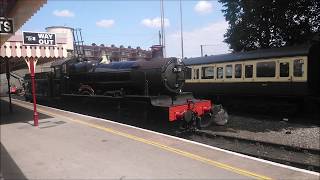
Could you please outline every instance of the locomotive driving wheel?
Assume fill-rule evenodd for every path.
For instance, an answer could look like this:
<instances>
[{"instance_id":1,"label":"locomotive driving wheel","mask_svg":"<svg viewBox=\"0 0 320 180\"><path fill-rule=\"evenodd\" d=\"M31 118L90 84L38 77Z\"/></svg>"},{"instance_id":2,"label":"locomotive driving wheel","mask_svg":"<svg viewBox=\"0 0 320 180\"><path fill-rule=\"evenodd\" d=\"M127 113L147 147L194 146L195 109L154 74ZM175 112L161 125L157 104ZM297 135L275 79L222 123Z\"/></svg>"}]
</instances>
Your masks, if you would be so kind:
<instances>
[{"instance_id":1,"label":"locomotive driving wheel","mask_svg":"<svg viewBox=\"0 0 320 180\"><path fill-rule=\"evenodd\" d=\"M200 128L205 128L210 126L214 121L213 118L214 120L213 114L211 113L207 113L203 115L200 120L199 124Z\"/></svg>"}]
</instances>

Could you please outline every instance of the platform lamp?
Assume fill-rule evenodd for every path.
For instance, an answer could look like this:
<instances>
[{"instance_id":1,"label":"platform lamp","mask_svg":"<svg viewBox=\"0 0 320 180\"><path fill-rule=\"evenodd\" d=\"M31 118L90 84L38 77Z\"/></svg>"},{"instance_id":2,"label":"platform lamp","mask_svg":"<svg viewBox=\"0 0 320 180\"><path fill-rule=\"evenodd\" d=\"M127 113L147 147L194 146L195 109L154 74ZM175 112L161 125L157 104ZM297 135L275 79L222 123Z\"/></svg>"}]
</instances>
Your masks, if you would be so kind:
<instances>
[{"instance_id":1,"label":"platform lamp","mask_svg":"<svg viewBox=\"0 0 320 180\"><path fill-rule=\"evenodd\" d=\"M182 0L180 0L180 4L179 2L180 6L180 31L181 47L181 56L182 58L180 59L184 59L184 49L183 34L183 16L182 12L183 14L182 9Z\"/></svg>"},{"instance_id":2,"label":"platform lamp","mask_svg":"<svg viewBox=\"0 0 320 180\"><path fill-rule=\"evenodd\" d=\"M28 66L31 77L32 83L32 94L33 98L34 112L34 126L38 127L38 114L36 106L36 91L35 74L35 70L38 59L37 59L33 57L31 57L23 59L25 60Z\"/></svg>"}]
</instances>

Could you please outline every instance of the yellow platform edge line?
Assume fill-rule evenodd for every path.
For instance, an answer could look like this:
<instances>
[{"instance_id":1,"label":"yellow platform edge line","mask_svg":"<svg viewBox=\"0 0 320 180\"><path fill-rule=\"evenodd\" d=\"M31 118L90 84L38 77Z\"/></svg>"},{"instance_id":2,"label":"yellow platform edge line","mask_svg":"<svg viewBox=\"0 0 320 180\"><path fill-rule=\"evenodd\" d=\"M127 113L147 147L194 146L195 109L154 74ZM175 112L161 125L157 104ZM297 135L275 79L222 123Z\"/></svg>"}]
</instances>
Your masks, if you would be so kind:
<instances>
[{"instance_id":1,"label":"yellow platform edge line","mask_svg":"<svg viewBox=\"0 0 320 180\"><path fill-rule=\"evenodd\" d=\"M109 128L101 126L96 124L90 123L76 119L75 119L65 116L52 113L46 110L43 110L39 108L38 111L43 113L54 117L58 117L70 120L70 121L85 125L93 128L98 129L130 139L150 145L157 147L164 150L178 154L182 156L208 164L217 167L236 173L242 175L254 178L255 179L271 180L272 178L254 173L249 171L238 168L219 162L194 154L178 149L168 146L152 141L142 138L129 134L125 133ZM28 109L32 109L32 107L17 102L13 102L19 105Z\"/></svg>"}]
</instances>

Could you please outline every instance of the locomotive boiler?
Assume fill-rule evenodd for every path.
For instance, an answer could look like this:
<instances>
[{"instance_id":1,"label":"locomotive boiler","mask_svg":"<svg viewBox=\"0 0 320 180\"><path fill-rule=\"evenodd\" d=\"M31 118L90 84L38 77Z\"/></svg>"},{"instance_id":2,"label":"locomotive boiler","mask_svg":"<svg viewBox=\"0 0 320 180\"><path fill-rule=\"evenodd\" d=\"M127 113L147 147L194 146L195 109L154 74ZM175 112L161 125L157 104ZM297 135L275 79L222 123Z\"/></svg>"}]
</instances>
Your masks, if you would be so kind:
<instances>
[{"instance_id":1,"label":"locomotive boiler","mask_svg":"<svg viewBox=\"0 0 320 180\"><path fill-rule=\"evenodd\" d=\"M183 63L174 58L170 58L166 59L162 58L156 58L158 59L130 61L116 62L112 62L107 64L94 62L95 61L86 61L66 64L69 72L64 74L64 78L68 79L66 86L68 86L68 93L88 95L101 95L112 96L135 95L153 96L160 95L174 95L180 93L185 79L184 67Z\"/></svg>"}]
</instances>

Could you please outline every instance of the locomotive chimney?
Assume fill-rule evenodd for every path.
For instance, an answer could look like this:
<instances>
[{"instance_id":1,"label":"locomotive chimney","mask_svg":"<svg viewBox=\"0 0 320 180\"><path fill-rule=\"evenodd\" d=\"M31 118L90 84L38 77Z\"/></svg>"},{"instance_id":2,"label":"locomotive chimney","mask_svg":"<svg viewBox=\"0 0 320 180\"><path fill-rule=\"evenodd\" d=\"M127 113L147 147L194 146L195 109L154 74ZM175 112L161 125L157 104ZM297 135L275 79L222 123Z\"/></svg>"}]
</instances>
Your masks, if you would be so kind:
<instances>
[{"instance_id":1,"label":"locomotive chimney","mask_svg":"<svg viewBox=\"0 0 320 180\"><path fill-rule=\"evenodd\" d=\"M163 58L163 46L159 45L153 45L151 48L152 55L152 59L155 58Z\"/></svg>"}]
</instances>

